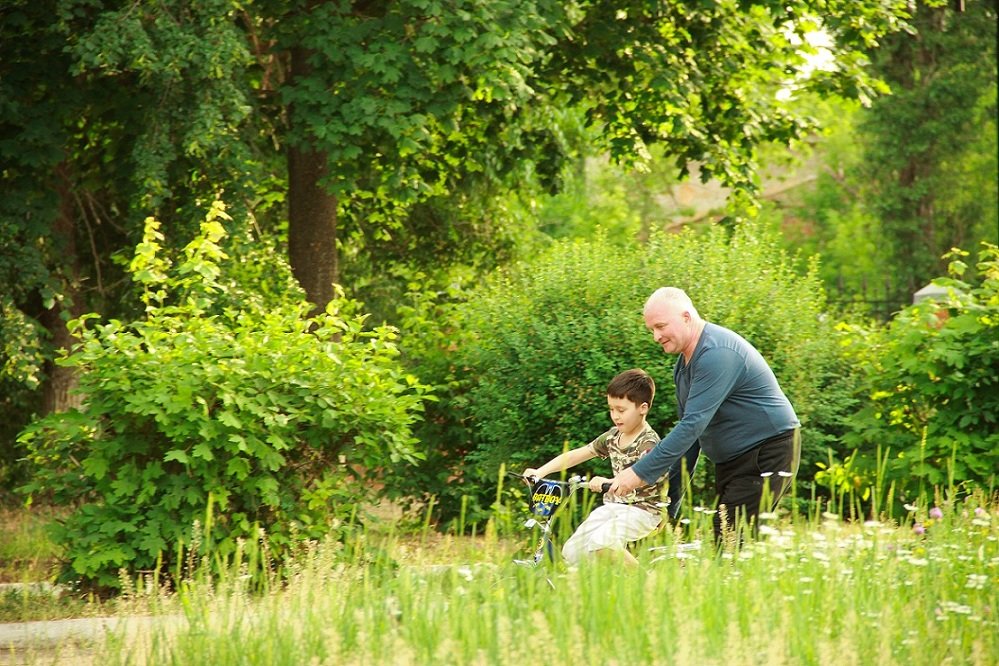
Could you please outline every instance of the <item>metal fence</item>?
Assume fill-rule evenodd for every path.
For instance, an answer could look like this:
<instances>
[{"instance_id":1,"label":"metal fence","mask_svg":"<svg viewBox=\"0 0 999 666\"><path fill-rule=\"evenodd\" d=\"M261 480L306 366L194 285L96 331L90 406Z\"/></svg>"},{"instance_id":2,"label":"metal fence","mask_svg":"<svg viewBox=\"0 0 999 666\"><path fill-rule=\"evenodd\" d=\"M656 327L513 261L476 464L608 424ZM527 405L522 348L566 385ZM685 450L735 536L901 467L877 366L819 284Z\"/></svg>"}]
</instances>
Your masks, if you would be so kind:
<instances>
[{"instance_id":1,"label":"metal fence","mask_svg":"<svg viewBox=\"0 0 999 666\"><path fill-rule=\"evenodd\" d=\"M828 303L845 313L862 317L869 317L882 322L888 322L903 308L910 303L902 303L897 300L886 300L847 298L845 299L828 299Z\"/></svg>"},{"instance_id":2,"label":"metal fence","mask_svg":"<svg viewBox=\"0 0 999 666\"><path fill-rule=\"evenodd\" d=\"M899 289L890 277L885 277L877 287L871 287L866 281L862 283L859 293L848 291L845 287L845 281L841 279L837 289L829 293L828 303L848 314L864 317L870 317L883 322L888 322L902 309L912 303L912 294L906 289Z\"/></svg>"}]
</instances>

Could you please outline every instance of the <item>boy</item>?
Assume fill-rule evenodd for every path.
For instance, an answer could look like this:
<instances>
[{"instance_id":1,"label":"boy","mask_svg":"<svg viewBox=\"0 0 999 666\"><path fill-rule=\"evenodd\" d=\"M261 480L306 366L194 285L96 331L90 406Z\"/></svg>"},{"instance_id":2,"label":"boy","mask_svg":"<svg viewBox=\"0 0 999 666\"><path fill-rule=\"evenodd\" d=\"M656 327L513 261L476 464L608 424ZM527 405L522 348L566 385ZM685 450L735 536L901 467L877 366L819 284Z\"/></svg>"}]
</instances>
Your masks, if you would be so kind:
<instances>
[{"instance_id":1,"label":"boy","mask_svg":"<svg viewBox=\"0 0 999 666\"><path fill-rule=\"evenodd\" d=\"M660 437L645 420L654 398L655 384L650 375L641 369L631 369L614 376L607 388L607 398L613 427L588 444L557 456L539 468L526 468L522 476L542 478L549 474L567 469L598 456L610 459L615 475L635 462L658 444ZM644 486L621 498L604 495L604 504L594 509L563 546L562 555L570 565L576 565L582 558L594 553L616 553L626 564L637 565L638 561L626 549L626 544L645 537L656 529L660 522L661 492L668 475L663 475L656 483ZM589 488L597 493L608 479L597 475L589 480Z\"/></svg>"}]
</instances>

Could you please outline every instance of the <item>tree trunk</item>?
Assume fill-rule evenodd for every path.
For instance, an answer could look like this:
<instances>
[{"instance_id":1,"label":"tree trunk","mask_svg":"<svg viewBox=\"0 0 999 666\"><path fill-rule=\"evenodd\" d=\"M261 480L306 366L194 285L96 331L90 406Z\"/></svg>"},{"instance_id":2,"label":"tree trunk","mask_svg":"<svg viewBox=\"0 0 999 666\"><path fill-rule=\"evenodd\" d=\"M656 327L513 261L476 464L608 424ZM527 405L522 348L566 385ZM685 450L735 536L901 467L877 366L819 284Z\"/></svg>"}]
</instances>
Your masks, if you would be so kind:
<instances>
[{"instance_id":1,"label":"tree trunk","mask_svg":"<svg viewBox=\"0 0 999 666\"><path fill-rule=\"evenodd\" d=\"M73 202L72 189L67 166L63 162L55 171L56 188L59 195L59 209L53 224L53 239L62 262L54 272L62 278L63 299L42 311L39 321L49 333L51 346L56 355L71 349L76 340L71 334L67 325L68 320L80 316L84 311L79 279L80 274L76 238L76 209ZM79 380L74 369L60 366L50 360L45 363L45 380L42 387L42 414L65 411L81 404L81 398L73 392Z\"/></svg>"},{"instance_id":2,"label":"tree trunk","mask_svg":"<svg viewBox=\"0 0 999 666\"><path fill-rule=\"evenodd\" d=\"M289 225L289 261L294 275L306 293L307 300L314 305L314 312L322 311L333 297L333 285L338 279L338 263L336 243L337 199L323 188L322 182L327 173L327 154L307 146L289 146L287 159L289 180L288 201ZM291 53L291 78L308 76L310 69L307 62L308 50L294 48ZM288 114L293 125L296 121L295 109L291 107Z\"/></svg>"}]
</instances>

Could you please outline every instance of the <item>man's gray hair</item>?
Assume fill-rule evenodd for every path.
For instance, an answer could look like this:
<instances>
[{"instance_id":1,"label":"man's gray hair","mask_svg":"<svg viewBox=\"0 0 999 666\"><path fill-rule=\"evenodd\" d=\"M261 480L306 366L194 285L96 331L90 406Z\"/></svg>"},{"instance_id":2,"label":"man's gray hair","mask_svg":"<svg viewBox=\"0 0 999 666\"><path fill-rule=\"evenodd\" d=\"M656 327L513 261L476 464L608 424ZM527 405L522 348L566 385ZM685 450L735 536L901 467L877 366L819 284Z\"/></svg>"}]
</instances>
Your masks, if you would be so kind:
<instances>
[{"instance_id":1,"label":"man's gray hair","mask_svg":"<svg viewBox=\"0 0 999 666\"><path fill-rule=\"evenodd\" d=\"M655 290L645 303L646 311L652 303L667 302L676 304L686 309L695 317L700 317L691 300L684 290L677 287L662 287Z\"/></svg>"}]
</instances>

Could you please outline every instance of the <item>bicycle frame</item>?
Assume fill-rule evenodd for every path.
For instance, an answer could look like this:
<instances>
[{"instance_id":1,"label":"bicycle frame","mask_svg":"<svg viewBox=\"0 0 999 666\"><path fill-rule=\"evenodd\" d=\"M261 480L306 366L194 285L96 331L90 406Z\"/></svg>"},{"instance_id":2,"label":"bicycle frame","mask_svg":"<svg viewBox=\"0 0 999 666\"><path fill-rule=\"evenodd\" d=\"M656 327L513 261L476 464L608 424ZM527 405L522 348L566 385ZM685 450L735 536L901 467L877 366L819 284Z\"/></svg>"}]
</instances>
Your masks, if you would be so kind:
<instances>
[{"instance_id":1,"label":"bicycle frame","mask_svg":"<svg viewBox=\"0 0 999 666\"><path fill-rule=\"evenodd\" d=\"M588 481L579 475L571 476L567 481L527 478L511 473L509 474L521 479L530 486L529 510L532 515L523 525L529 529L541 525L541 533L535 553L531 559L514 559L515 564L536 568L547 555L550 561L554 561L554 548L552 538L553 520L561 508L578 489L588 486ZM603 493L607 491L611 484L606 482L602 486Z\"/></svg>"}]
</instances>

